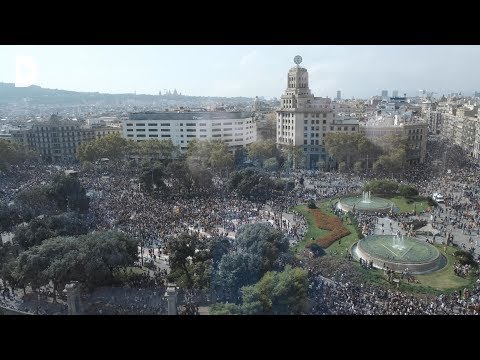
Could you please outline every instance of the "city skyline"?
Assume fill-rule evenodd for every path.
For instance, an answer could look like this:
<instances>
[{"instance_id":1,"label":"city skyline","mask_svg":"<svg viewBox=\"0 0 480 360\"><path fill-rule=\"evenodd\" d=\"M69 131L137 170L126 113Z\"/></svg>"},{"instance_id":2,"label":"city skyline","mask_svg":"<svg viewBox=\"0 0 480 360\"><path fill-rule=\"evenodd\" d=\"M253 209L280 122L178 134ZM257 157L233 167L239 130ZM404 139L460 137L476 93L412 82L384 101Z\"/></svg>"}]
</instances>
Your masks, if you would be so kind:
<instances>
[{"instance_id":1,"label":"city skyline","mask_svg":"<svg viewBox=\"0 0 480 360\"><path fill-rule=\"evenodd\" d=\"M382 90L388 89L390 95L394 89L401 95L416 96L421 88L439 95L460 92L470 96L477 88L476 79L480 78L480 69L476 66L480 61L480 46L336 46L281 46L277 45L259 46L240 45L216 46L101 46L0 46L0 82L16 83L16 61L19 56L31 57L36 68L36 78L32 83L46 88L116 94L121 93L156 94L175 89L185 95L200 96L252 97L279 98L286 87L288 69L294 66L293 57L300 54L303 58L302 66L308 69L310 87L316 96L335 98L337 91L341 90L342 98L366 98L380 94Z\"/></svg>"}]
</instances>

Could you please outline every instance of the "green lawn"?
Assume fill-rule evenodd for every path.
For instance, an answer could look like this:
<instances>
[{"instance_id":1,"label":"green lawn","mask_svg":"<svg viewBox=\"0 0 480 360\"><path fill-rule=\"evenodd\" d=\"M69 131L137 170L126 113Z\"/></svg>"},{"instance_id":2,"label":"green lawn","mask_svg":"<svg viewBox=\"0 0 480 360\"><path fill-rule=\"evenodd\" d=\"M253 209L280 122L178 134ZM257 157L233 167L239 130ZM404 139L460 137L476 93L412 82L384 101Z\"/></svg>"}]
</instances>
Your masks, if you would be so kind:
<instances>
[{"instance_id":1,"label":"green lawn","mask_svg":"<svg viewBox=\"0 0 480 360\"><path fill-rule=\"evenodd\" d=\"M313 217L307 209L307 205L297 205L293 209L304 215L307 221L308 225L308 229L305 235L303 240L298 243L294 248L294 252L296 252L304 250L306 245L312 242L312 237L316 239L322 236L328 232L327 230L319 229L315 224Z\"/></svg>"},{"instance_id":2,"label":"green lawn","mask_svg":"<svg viewBox=\"0 0 480 360\"><path fill-rule=\"evenodd\" d=\"M475 276L464 278L455 275L453 271L453 265L455 260L453 254L457 249L453 247L447 247L447 265L442 270L428 274L418 275L414 275L416 279L420 282L419 284L406 282L405 280L401 280L399 287L399 290L413 293L438 295L444 293L449 293L460 289L471 288L476 280ZM390 285L383 274L383 270L378 269L370 270L361 269L363 270L366 281L388 288L396 288L396 283ZM438 245L437 247L443 255L443 246ZM396 274L397 278L400 274Z\"/></svg>"},{"instance_id":3,"label":"green lawn","mask_svg":"<svg viewBox=\"0 0 480 360\"><path fill-rule=\"evenodd\" d=\"M295 210L301 213L306 217L308 224L308 230L303 240L298 243L294 248L294 251L297 252L305 249L305 246L312 242L311 238L317 239L319 237L327 233L327 230L320 229L316 226L312 215L308 211L306 205L299 205L294 207ZM344 256L349 249L358 239L353 225L349 225L345 220L344 224L352 234L346 236L335 242L326 249L325 250L327 254L337 256ZM329 200L325 200L316 204L320 209L330 215L334 215L330 209ZM331 202L334 202L333 198Z\"/></svg>"},{"instance_id":4,"label":"green lawn","mask_svg":"<svg viewBox=\"0 0 480 360\"><path fill-rule=\"evenodd\" d=\"M426 210L429 206L426 200L420 201L414 201L413 203L409 204L407 203L407 199L401 196L397 196L389 198L390 201L394 202L397 207L399 208L400 212L404 213L405 212L413 212L415 208L415 204L417 213L421 212Z\"/></svg>"},{"instance_id":5,"label":"green lawn","mask_svg":"<svg viewBox=\"0 0 480 360\"><path fill-rule=\"evenodd\" d=\"M474 276L463 278L454 274L453 269L453 265L455 261L453 254L458 249L454 247L447 247L447 263L446 267L439 271L430 274L418 275L414 277L420 282L419 284L409 283L405 281L400 282L399 290L424 294L431 294L438 295L442 293L448 293L460 289L466 288L471 288L476 279ZM328 231L320 229L315 225L313 217L308 211L306 205L298 205L293 208L302 214L306 217L308 224L308 230L303 240L294 247L295 252L305 249L305 246L310 243L312 237L315 239L327 233ZM344 225L350 230L351 234L330 245L325 251L327 255L344 257L346 253L354 243L358 240L354 226L347 223L347 221L343 221ZM367 270L363 269L365 280L383 287L396 288L395 284L389 284L384 275L382 270L377 269L373 270ZM406 211L409 212L413 211L414 204L407 204L404 197L395 197L390 199L398 206L402 212ZM320 209L330 215L334 215L330 208L330 200L324 200L316 204ZM422 211L428 207L427 201L417 202L417 211ZM440 252L443 254L443 246L436 245ZM335 203L337 199L331 199L331 203Z\"/></svg>"},{"instance_id":6,"label":"green lawn","mask_svg":"<svg viewBox=\"0 0 480 360\"><path fill-rule=\"evenodd\" d=\"M453 254L459 248L451 247L447 247L447 263L446 267L439 271L430 274L418 275L416 277L420 282L420 284L408 284L415 288L425 288L426 292L440 293L449 292L467 287L471 287L475 281L475 277L473 276L465 278L455 275L453 269L453 265L455 261ZM436 246L443 255L443 246L439 245Z\"/></svg>"}]
</instances>

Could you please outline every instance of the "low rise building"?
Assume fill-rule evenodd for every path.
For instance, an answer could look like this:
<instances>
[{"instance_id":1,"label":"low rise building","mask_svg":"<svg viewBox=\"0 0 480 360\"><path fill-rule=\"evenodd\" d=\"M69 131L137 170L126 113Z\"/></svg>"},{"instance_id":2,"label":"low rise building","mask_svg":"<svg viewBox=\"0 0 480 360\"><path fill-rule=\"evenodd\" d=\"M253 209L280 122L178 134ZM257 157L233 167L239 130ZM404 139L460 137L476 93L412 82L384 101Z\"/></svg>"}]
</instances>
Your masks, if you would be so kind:
<instances>
[{"instance_id":1,"label":"low rise building","mask_svg":"<svg viewBox=\"0 0 480 360\"><path fill-rule=\"evenodd\" d=\"M195 140L206 140L219 139L227 143L232 150L245 147L257 139L257 133L256 124L251 113L237 111L233 112L227 111L165 111L161 112L149 111L129 114L129 118L122 121L123 131L123 137L137 142L151 139L162 140L170 139L174 145L179 146L180 150L185 151L190 141Z\"/></svg>"}]
</instances>

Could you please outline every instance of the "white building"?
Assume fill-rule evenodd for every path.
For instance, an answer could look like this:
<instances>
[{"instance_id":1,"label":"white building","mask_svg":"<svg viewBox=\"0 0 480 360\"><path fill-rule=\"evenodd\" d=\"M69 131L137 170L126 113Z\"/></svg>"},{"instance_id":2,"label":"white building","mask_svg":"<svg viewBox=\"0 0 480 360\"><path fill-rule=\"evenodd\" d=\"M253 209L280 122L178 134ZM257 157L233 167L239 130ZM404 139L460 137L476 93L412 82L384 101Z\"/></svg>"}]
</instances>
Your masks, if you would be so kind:
<instances>
[{"instance_id":1,"label":"white building","mask_svg":"<svg viewBox=\"0 0 480 360\"><path fill-rule=\"evenodd\" d=\"M287 88L281 98L280 110L277 111L277 145L281 147L292 145L302 148L306 156L306 167L310 169L314 169L318 167L319 160L326 163L332 161L326 152L324 147L326 134L330 132L344 132L351 133L359 131L358 121L350 119L336 119L331 100L328 98L314 97L309 88L307 69L300 67L301 58L298 56L295 58L297 65L289 70L288 77Z\"/></svg>"},{"instance_id":2,"label":"white building","mask_svg":"<svg viewBox=\"0 0 480 360\"><path fill-rule=\"evenodd\" d=\"M204 111L200 112L184 111L170 111L160 112L146 111L148 112L131 113L128 120L123 120L123 137L137 142L150 139L155 139L162 140L169 139L182 150L186 150L189 142L194 139L201 140L221 139L229 145L233 150L237 148L243 147L255 141L257 137L257 132L256 125L251 113L240 112L214 111Z\"/></svg>"}]
</instances>

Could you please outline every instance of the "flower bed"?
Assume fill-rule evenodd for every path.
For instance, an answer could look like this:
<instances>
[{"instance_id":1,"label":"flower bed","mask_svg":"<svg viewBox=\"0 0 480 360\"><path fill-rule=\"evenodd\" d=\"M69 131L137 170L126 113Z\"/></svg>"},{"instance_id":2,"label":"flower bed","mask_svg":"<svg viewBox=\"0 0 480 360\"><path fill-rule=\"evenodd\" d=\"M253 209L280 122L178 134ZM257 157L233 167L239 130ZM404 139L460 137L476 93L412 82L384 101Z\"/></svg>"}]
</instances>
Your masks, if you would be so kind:
<instances>
[{"instance_id":1,"label":"flower bed","mask_svg":"<svg viewBox=\"0 0 480 360\"><path fill-rule=\"evenodd\" d=\"M350 234L350 231L345 227L340 219L334 216L329 215L325 213L319 209L307 209L312 215L315 220L315 224L318 228L330 231L327 234L315 239L315 242L323 248L327 248L336 241Z\"/></svg>"}]
</instances>

